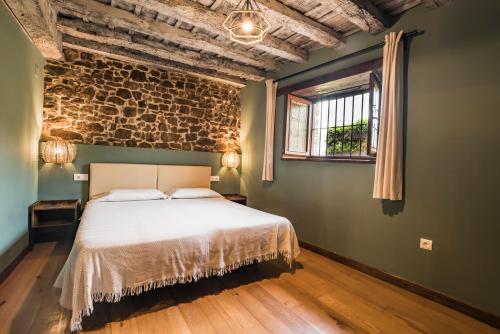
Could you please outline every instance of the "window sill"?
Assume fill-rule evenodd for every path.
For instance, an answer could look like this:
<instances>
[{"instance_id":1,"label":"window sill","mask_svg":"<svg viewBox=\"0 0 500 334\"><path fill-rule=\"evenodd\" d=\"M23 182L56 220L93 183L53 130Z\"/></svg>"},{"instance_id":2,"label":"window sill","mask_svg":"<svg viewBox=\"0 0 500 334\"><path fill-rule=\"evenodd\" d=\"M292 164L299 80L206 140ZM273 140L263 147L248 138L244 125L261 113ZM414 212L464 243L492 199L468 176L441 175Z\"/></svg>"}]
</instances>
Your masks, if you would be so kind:
<instances>
[{"instance_id":1,"label":"window sill","mask_svg":"<svg viewBox=\"0 0 500 334\"><path fill-rule=\"evenodd\" d=\"M329 162L352 163L373 164L377 161L375 157L368 157L356 158L348 157L344 158L334 157L307 157L288 155L283 154L281 158L282 160L291 161L310 161Z\"/></svg>"}]
</instances>

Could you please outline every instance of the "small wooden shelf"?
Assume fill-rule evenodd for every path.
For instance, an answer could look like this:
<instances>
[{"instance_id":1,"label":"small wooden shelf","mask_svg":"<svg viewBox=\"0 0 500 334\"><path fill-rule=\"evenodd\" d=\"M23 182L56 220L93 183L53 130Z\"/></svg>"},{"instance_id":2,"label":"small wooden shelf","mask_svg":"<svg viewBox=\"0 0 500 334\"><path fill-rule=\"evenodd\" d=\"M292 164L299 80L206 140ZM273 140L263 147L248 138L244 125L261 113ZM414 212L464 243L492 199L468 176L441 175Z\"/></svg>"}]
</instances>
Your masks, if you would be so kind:
<instances>
[{"instance_id":1,"label":"small wooden shelf","mask_svg":"<svg viewBox=\"0 0 500 334\"><path fill-rule=\"evenodd\" d=\"M56 200L52 201L39 201L33 204L33 209L37 211L52 210L74 210L76 205L80 205L80 200Z\"/></svg>"},{"instance_id":2,"label":"small wooden shelf","mask_svg":"<svg viewBox=\"0 0 500 334\"><path fill-rule=\"evenodd\" d=\"M224 198L233 202L245 205L247 204L247 197L243 195L237 194L223 194Z\"/></svg>"},{"instance_id":3,"label":"small wooden shelf","mask_svg":"<svg viewBox=\"0 0 500 334\"><path fill-rule=\"evenodd\" d=\"M29 246L32 250L33 244L37 241L49 239L50 240L71 234L74 239L78 226L78 222L80 213L80 200L75 199L73 200L62 200L40 201L33 203L30 207L30 212L28 225L29 235Z\"/></svg>"},{"instance_id":4,"label":"small wooden shelf","mask_svg":"<svg viewBox=\"0 0 500 334\"><path fill-rule=\"evenodd\" d=\"M67 220L52 220L50 221L45 222L41 221L37 223L38 224L32 227L34 228L46 228L60 226L71 226L75 224L71 221Z\"/></svg>"}]
</instances>

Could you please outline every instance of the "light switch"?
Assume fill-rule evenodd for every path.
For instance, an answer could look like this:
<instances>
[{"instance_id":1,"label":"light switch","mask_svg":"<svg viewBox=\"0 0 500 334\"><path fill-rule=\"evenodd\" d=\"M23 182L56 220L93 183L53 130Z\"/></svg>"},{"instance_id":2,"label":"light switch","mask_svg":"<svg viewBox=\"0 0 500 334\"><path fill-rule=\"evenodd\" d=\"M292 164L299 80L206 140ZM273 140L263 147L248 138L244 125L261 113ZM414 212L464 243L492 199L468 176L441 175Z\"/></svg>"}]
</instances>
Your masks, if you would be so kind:
<instances>
[{"instance_id":1,"label":"light switch","mask_svg":"<svg viewBox=\"0 0 500 334\"><path fill-rule=\"evenodd\" d=\"M218 182L220 181L220 177L217 175L215 176L211 176L210 180L212 181L210 182Z\"/></svg>"},{"instance_id":2,"label":"light switch","mask_svg":"<svg viewBox=\"0 0 500 334\"><path fill-rule=\"evenodd\" d=\"M88 181L88 174L74 174L74 181Z\"/></svg>"}]
</instances>

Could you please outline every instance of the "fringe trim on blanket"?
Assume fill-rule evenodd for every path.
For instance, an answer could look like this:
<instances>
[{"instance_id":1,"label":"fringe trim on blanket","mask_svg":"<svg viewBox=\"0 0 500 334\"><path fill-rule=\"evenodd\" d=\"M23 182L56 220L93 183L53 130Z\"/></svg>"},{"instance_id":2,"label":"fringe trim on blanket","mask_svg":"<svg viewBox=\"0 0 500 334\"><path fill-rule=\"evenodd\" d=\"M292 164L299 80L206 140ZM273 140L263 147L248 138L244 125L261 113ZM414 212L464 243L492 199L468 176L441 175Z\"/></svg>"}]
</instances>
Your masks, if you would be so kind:
<instances>
[{"instance_id":1,"label":"fringe trim on blanket","mask_svg":"<svg viewBox=\"0 0 500 334\"><path fill-rule=\"evenodd\" d=\"M115 303L120 301L122 297L137 295L155 289L176 284L183 284L198 280L201 278L215 276L222 276L235 270L243 266L250 265L256 261L259 262L274 260L279 257L291 266L293 260L289 252L280 250L280 251L262 255L255 257L251 257L222 268L212 268L205 272L192 275L174 277L147 282L131 287L126 287L119 292L114 292L110 293L100 292L92 293L92 302L101 302ZM93 311L93 303L84 309L80 310L73 314L71 321L71 332L75 331L82 330L82 320L83 316L89 316Z\"/></svg>"}]
</instances>

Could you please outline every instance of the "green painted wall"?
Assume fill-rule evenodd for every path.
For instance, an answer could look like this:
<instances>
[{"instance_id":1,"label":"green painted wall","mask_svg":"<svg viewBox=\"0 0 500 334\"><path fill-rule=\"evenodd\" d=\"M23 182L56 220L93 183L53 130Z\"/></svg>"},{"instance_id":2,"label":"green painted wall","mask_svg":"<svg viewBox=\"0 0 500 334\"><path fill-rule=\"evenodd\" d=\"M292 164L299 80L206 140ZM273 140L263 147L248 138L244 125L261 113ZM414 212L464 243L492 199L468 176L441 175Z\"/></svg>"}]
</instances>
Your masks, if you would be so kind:
<instances>
[{"instance_id":1,"label":"green painted wall","mask_svg":"<svg viewBox=\"0 0 500 334\"><path fill-rule=\"evenodd\" d=\"M248 195L251 206L288 217L294 225L300 239L444 293L486 310L500 315L500 267L498 257L500 253L499 167L500 159L500 25L497 17L500 10L500 1L472 1L458 0L443 8L433 11L418 7L403 17L393 30L425 29L426 33L413 41L410 57L406 160L406 199L403 205L390 205L371 198L375 165L281 160L284 98L277 100L275 163L275 182L265 185L261 180L265 122L265 90L263 84L250 85L242 91L242 144L243 158L241 190ZM357 34L348 39L347 46L339 51L322 50L312 53L309 63L287 66L277 77L309 67L379 42L384 38ZM284 85L378 56L380 52L286 81ZM418 249L420 236L434 240L434 250L429 252Z\"/></svg>"},{"instance_id":2,"label":"green painted wall","mask_svg":"<svg viewBox=\"0 0 500 334\"><path fill-rule=\"evenodd\" d=\"M38 142L40 134L43 97L43 70L44 62L40 53L31 43L3 3L0 2L0 42L2 46L0 54L0 272L4 269L19 253L27 244L26 234L27 230L28 206L37 199L37 168Z\"/></svg>"},{"instance_id":3,"label":"green painted wall","mask_svg":"<svg viewBox=\"0 0 500 334\"><path fill-rule=\"evenodd\" d=\"M39 199L52 199L79 198L86 201L88 197L88 182L73 182L73 173L89 173L89 163L94 162L129 163L203 165L212 166L212 175L220 175L220 182L212 182L212 188L221 193L239 193L240 187L240 171L221 167L221 153L184 151L144 148L132 148L94 145L76 145L77 153L74 163L62 165L46 164L41 160L39 164L39 184L38 191Z\"/></svg>"}]
</instances>

